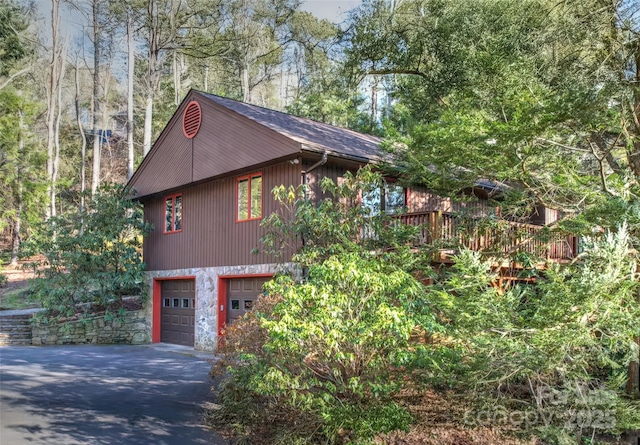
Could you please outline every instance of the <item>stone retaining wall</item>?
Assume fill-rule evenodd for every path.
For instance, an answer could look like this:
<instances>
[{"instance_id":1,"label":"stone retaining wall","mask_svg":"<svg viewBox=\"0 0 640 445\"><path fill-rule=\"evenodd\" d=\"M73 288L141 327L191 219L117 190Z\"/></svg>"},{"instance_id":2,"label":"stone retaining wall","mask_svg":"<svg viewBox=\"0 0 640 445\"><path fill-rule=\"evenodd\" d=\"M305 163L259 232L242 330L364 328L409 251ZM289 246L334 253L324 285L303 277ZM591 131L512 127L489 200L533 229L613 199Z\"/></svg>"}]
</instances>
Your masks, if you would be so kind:
<instances>
[{"instance_id":1,"label":"stone retaining wall","mask_svg":"<svg viewBox=\"0 0 640 445\"><path fill-rule=\"evenodd\" d=\"M151 326L150 321L143 310L125 312L124 316L105 320L104 315L91 316L81 320L65 321L54 324L50 324L45 320L34 319L32 326L32 345L83 344L142 344L151 342Z\"/></svg>"}]
</instances>

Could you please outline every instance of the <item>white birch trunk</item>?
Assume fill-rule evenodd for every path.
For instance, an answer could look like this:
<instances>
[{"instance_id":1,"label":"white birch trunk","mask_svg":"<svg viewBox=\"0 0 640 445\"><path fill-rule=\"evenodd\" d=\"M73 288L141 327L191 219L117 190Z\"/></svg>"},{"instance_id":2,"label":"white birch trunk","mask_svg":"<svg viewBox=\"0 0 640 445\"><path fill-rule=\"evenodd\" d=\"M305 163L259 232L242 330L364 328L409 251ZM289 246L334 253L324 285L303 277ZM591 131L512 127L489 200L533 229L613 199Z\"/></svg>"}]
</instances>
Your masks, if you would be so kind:
<instances>
[{"instance_id":1,"label":"white birch trunk","mask_svg":"<svg viewBox=\"0 0 640 445\"><path fill-rule=\"evenodd\" d=\"M148 63L147 86L145 105L145 117L143 133L143 153L145 157L150 150L151 146L152 132L153 105L156 89L159 85L159 81L161 74L158 64L159 48L159 35L157 10L155 0L147 0L147 13L150 24L148 30Z\"/></svg>"},{"instance_id":2,"label":"white birch trunk","mask_svg":"<svg viewBox=\"0 0 640 445\"><path fill-rule=\"evenodd\" d=\"M86 155L87 141L84 128L83 127L80 115L80 100L78 70L76 65L75 74L75 98L74 102L75 108L77 126L80 133L82 142L81 149L80 183L81 188L80 201L80 205L79 209L81 214L83 214L85 209L86 171Z\"/></svg>"},{"instance_id":3,"label":"white birch trunk","mask_svg":"<svg viewBox=\"0 0 640 445\"><path fill-rule=\"evenodd\" d=\"M250 83L249 74L249 69L247 65L248 64L244 64L242 69L241 78L241 84L243 92L243 102L250 103L251 99Z\"/></svg>"},{"instance_id":4,"label":"white birch trunk","mask_svg":"<svg viewBox=\"0 0 640 445\"><path fill-rule=\"evenodd\" d=\"M134 168L134 142L133 138L134 134L133 113L134 102L133 100L134 78L134 67L135 59L133 34L134 32L133 20L131 11L129 11L127 15L127 34L128 56L128 71L127 94L127 145L128 149L127 166L127 179L129 179L133 176Z\"/></svg>"},{"instance_id":5,"label":"white birch trunk","mask_svg":"<svg viewBox=\"0 0 640 445\"><path fill-rule=\"evenodd\" d=\"M60 123L62 115L62 79L64 78L66 69L66 62L68 38L61 49L59 59L59 78L57 88L57 98L56 117L54 139L54 150L53 165L51 181L51 216L56 216L57 212L56 207L56 194L57 196L56 184L58 176L60 160Z\"/></svg>"},{"instance_id":6,"label":"white birch trunk","mask_svg":"<svg viewBox=\"0 0 640 445\"><path fill-rule=\"evenodd\" d=\"M177 51L173 51L173 69L174 91L174 103L177 107L179 105L180 89L181 89L180 80L180 69L178 61L178 56Z\"/></svg>"},{"instance_id":7,"label":"white birch trunk","mask_svg":"<svg viewBox=\"0 0 640 445\"><path fill-rule=\"evenodd\" d=\"M153 101L153 94L150 90L147 94L145 106L144 136L143 143L143 152L145 157L149 151L151 147L152 127Z\"/></svg>"},{"instance_id":8,"label":"white birch trunk","mask_svg":"<svg viewBox=\"0 0 640 445\"><path fill-rule=\"evenodd\" d=\"M47 198L51 198L53 185L52 180L53 176L54 162L55 128L56 104L56 91L58 87L58 46L59 12L60 0L51 0L52 8L51 18L52 42L51 59L48 79L46 124L47 134ZM52 215L52 205L50 201L46 208L46 216L48 220Z\"/></svg>"},{"instance_id":9,"label":"white birch trunk","mask_svg":"<svg viewBox=\"0 0 640 445\"><path fill-rule=\"evenodd\" d=\"M93 159L92 168L91 193L94 196L100 183L101 157L101 151L100 130L99 126L101 102L100 95L100 39L99 16L99 6L100 0L93 0L92 4L93 14L93 40L94 52L93 87L93 151L92 155Z\"/></svg>"}]
</instances>

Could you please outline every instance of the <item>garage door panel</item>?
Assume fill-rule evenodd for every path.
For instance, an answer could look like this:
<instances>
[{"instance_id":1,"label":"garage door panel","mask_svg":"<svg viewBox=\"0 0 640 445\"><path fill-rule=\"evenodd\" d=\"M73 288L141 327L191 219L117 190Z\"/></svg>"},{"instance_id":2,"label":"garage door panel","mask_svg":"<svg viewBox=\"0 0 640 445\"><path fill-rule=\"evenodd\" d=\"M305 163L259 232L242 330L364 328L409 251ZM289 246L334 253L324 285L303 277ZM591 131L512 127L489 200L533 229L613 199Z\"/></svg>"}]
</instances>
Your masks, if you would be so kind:
<instances>
[{"instance_id":1,"label":"garage door panel","mask_svg":"<svg viewBox=\"0 0 640 445\"><path fill-rule=\"evenodd\" d=\"M161 300L163 304L161 310L161 341L165 342L192 346L194 345L195 317L195 284L194 280L169 280L162 282L161 286L162 296Z\"/></svg>"},{"instance_id":2,"label":"garage door panel","mask_svg":"<svg viewBox=\"0 0 640 445\"><path fill-rule=\"evenodd\" d=\"M229 280L229 285L228 289L231 291L237 291L242 289L242 284L241 280L237 279L233 279Z\"/></svg>"},{"instance_id":3,"label":"garage door panel","mask_svg":"<svg viewBox=\"0 0 640 445\"><path fill-rule=\"evenodd\" d=\"M229 279L227 289L227 324L239 318L252 309L255 301L262 292L262 286L272 278L269 277L258 277L254 278L245 278Z\"/></svg>"}]
</instances>

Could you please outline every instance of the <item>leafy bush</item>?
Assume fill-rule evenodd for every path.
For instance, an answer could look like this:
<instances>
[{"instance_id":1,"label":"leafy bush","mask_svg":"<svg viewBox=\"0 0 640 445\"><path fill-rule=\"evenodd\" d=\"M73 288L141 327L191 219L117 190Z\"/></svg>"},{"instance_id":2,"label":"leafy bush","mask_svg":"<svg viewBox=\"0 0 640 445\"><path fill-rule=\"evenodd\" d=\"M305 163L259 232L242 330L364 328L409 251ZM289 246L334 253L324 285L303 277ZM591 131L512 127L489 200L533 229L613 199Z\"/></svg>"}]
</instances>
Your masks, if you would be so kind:
<instances>
[{"instance_id":1,"label":"leafy bush","mask_svg":"<svg viewBox=\"0 0 640 445\"><path fill-rule=\"evenodd\" d=\"M25 255L42 254L46 258L42 261L31 263L38 275L33 284L35 295L42 300L43 307L58 315L67 316L90 309L91 305L100 309L115 309L122 306L122 296L136 294L145 295L145 279L141 248L142 236L151 229L144 221L141 205L130 199L126 190L120 185L105 185L98 190L88 210L52 218L43 226L37 235L31 237L25 250Z\"/></svg>"},{"instance_id":2,"label":"leafy bush","mask_svg":"<svg viewBox=\"0 0 640 445\"><path fill-rule=\"evenodd\" d=\"M624 391L629 363L638 359L638 348L634 339L640 336L640 305L637 298L639 284L635 266L636 262L625 227L601 240L586 240L585 250L580 261L566 266L551 263L535 286L518 285L503 293L489 285L493 277L487 272L490 268L476 252L463 252L449 271L445 280L433 287L432 302L439 311L450 335L466 343L471 353L467 359L468 369L458 368L458 387L476 395L476 400L490 400L491 411L515 409L538 420L534 426L543 431L559 431L591 434L640 429L640 404L629 399Z\"/></svg>"},{"instance_id":3,"label":"leafy bush","mask_svg":"<svg viewBox=\"0 0 640 445\"><path fill-rule=\"evenodd\" d=\"M236 365L231 369L232 383L222 392L236 392L239 386L255 397L274 400L274 405L297 411L314 420L315 427L329 443L349 442L371 438L377 433L407 428L411 419L407 411L396 403L393 397L403 386L403 378L424 354L427 347L414 341L412 334L417 325L434 332L440 329L430 312L423 286L409 274L374 258L367 258L351 253L344 253L328 258L320 264L310 266L308 280L298 283L283 275L266 286L271 301L278 301L268 310L255 309L249 321L242 322L229 333L224 349ZM236 422L247 420L240 409Z\"/></svg>"},{"instance_id":4,"label":"leafy bush","mask_svg":"<svg viewBox=\"0 0 640 445\"><path fill-rule=\"evenodd\" d=\"M508 288L497 288L496 264L510 264L515 258L484 257L482 253L461 249L453 264L435 271L431 262L436 246L415 246L415 228L403 227L389 215L371 213L357 202L360 191L380 185L380 176L365 169L338 185L325 181L322 188L330 197L314 205L302 190L278 188L274 192L283 209L267 218L266 249L275 253L293 239L298 251L294 258L303 274L301 283L283 276L268 286L269 297L260 299L254 311L229 329L220 368L230 365L230 374L219 394L222 407L213 416L217 425L234 425L238 433L275 443L359 443L381 433L408 427L411 418L403 394L453 391L456 400L463 400L469 411L444 424L496 429L526 437L536 433L548 443L580 442L580 435L612 434L640 429L640 405L624 392L629 362L637 361L640 311L636 250L625 226L598 239L586 240L584 252L571 264L548 264L542 269L531 259L526 276L537 284L515 284ZM431 278L431 286L423 286L417 278Z\"/></svg>"}]
</instances>

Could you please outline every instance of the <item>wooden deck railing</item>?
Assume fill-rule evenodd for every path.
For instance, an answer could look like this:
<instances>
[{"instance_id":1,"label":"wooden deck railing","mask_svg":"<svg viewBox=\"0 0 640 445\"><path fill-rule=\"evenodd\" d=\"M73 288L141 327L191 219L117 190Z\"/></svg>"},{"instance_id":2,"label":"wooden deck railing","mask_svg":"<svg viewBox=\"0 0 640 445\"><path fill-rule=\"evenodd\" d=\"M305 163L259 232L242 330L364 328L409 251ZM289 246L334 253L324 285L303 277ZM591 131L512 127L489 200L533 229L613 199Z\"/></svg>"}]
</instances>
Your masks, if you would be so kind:
<instances>
[{"instance_id":1,"label":"wooden deck railing","mask_svg":"<svg viewBox=\"0 0 640 445\"><path fill-rule=\"evenodd\" d=\"M505 221L499 221L494 225L483 228L474 222L446 212L428 211L424 212L415 212L398 215L395 219L405 224L419 227L416 244L425 244L440 243L451 246L464 246L473 250L510 254L520 252L532 254L551 260L566 260L574 258L577 252L577 237L548 231L544 232L544 227L536 225Z\"/></svg>"}]
</instances>

